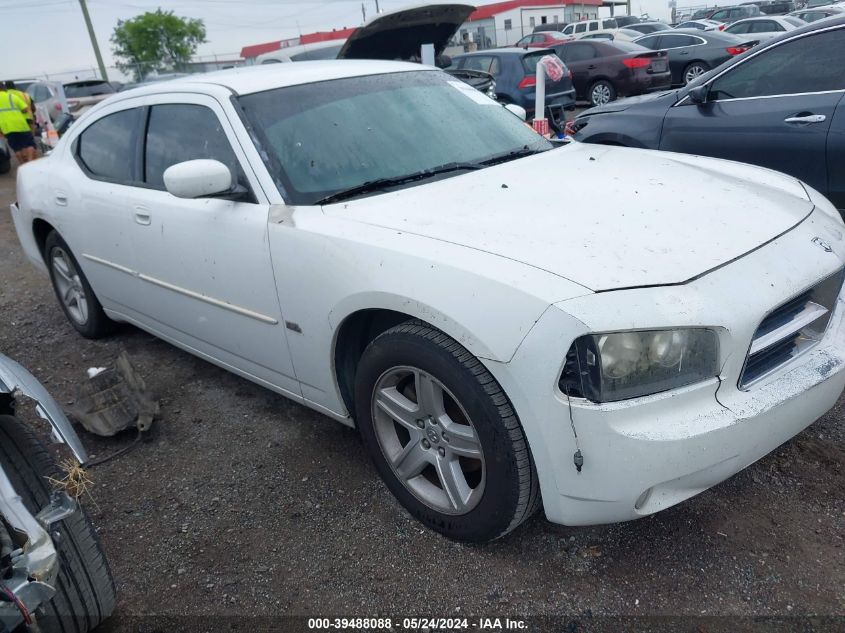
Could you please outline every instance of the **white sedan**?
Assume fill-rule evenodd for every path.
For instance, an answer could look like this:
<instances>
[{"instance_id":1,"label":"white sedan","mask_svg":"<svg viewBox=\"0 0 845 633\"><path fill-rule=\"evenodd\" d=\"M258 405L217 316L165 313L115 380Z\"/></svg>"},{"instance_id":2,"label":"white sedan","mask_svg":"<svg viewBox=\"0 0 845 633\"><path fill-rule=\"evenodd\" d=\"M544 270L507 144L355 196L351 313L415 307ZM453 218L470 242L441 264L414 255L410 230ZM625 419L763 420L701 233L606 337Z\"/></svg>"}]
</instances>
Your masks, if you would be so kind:
<instances>
[{"instance_id":1,"label":"white sedan","mask_svg":"<svg viewBox=\"0 0 845 633\"><path fill-rule=\"evenodd\" d=\"M700 157L575 143L559 147L538 136L504 108L436 69L401 63L332 61L253 67L162 83L116 95L81 117L49 156L20 168L12 214L24 252L50 278L69 323L85 337L102 337L118 322L131 323L190 352L360 430L362 442L393 495L422 523L455 539L486 541L510 532L542 505L550 521L573 525L622 521L648 515L689 498L758 460L833 407L845 384L845 336L840 293L845 255L845 226L831 203L796 179L756 167Z\"/></svg>"},{"instance_id":2,"label":"white sedan","mask_svg":"<svg viewBox=\"0 0 845 633\"><path fill-rule=\"evenodd\" d=\"M801 27L806 26L807 23L797 17L789 16L761 16L737 21L725 28L724 32L736 35L747 35L762 41L776 37L787 31L794 30Z\"/></svg>"}]
</instances>

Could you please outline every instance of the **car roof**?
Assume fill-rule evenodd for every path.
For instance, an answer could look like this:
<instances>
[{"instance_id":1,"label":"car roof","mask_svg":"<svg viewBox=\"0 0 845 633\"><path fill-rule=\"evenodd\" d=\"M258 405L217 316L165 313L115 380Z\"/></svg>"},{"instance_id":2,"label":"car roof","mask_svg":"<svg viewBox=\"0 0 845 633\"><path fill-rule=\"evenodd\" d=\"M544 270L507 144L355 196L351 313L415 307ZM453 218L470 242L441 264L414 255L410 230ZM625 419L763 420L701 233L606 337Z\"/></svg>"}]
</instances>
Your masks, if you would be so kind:
<instances>
[{"instance_id":1,"label":"car roof","mask_svg":"<svg viewBox=\"0 0 845 633\"><path fill-rule=\"evenodd\" d=\"M201 88L206 91L213 86L221 86L239 94L249 94L284 87L352 77L366 76L398 72L423 71L433 71L438 69L413 63L371 60L329 60L327 61L306 61L289 64L277 64L255 65L193 75L154 83L147 86L141 86L119 93L124 98L132 98L149 94L196 91Z\"/></svg>"}]
</instances>

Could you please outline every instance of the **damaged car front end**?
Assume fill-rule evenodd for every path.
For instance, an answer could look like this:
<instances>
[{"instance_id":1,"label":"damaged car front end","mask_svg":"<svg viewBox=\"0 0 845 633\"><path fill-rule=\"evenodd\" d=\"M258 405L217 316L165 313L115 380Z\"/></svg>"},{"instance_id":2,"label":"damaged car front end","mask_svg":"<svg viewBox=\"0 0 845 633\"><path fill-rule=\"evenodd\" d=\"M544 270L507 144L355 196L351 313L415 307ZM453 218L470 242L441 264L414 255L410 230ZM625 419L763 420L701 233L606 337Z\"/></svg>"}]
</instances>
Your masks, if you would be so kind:
<instances>
[{"instance_id":1,"label":"damaged car front end","mask_svg":"<svg viewBox=\"0 0 845 633\"><path fill-rule=\"evenodd\" d=\"M0 428L3 444L0 448L0 632L4 633L44 623L51 630L50 624L69 618L82 618L88 624L80 630L90 630L111 612L114 594L110 575L87 518L75 499L62 489L49 490L45 466L53 463L24 422L15 417L16 409L28 401L34 403L37 415L49 423L54 441L67 445L80 466L87 462L86 451L61 408L37 379L19 364L0 353ZM95 547L78 561L88 573L89 562L96 562L105 581L91 588L103 599L96 615L77 608L67 610L65 602L51 603L75 570L61 569L69 564L68 555L62 551L62 544L75 546L82 539L94 541Z\"/></svg>"}]
</instances>

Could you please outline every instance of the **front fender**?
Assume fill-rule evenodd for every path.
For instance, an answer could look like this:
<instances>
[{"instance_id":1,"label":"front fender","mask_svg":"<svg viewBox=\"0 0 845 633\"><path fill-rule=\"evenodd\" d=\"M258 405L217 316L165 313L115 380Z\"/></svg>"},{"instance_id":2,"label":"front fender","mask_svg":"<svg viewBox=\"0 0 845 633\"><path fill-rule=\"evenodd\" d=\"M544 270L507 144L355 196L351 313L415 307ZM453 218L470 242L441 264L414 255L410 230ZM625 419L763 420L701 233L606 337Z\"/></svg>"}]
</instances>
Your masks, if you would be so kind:
<instances>
[{"instance_id":1,"label":"front fender","mask_svg":"<svg viewBox=\"0 0 845 633\"><path fill-rule=\"evenodd\" d=\"M79 437L59 405L39 381L18 363L0 353L0 394L9 394L13 396L24 395L36 402L36 412L51 425L54 437L60 442L66 444L79 462L84 465L88 458L87 453Z\"/></svg>"}]
</instances>

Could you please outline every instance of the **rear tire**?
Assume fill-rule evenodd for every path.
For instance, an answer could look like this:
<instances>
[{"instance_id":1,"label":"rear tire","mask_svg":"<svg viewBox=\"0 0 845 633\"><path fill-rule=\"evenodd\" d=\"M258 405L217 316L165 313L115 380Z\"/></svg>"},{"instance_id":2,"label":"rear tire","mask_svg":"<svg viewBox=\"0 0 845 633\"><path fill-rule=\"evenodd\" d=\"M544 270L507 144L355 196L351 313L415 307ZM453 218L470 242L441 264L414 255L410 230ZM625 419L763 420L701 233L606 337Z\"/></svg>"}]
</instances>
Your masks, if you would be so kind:
<instances>
[{"instance_id":1,"label":"rear tire","mask_svg":"<svg viewBox=\"0 0 845 633\"><path fill-rule=\"evenodd\" d=\"M686 85L709 70L710 70L709 66L703 62L692 62L684 69L683 76L683 83Z\"/></svg>"},{"instance_id":2,"label":"rear tire","mask_svg":"<svg viewBox=\"0 0 845 633\"><path fill-rule=\"evenodd\" d=\"M591 85L588 93L591 105L594 107L604 105L617 99L617 92L613 84L606 80L599 80Z\"/></svg>"},{"instance_id":3,"label":"rear tire","mask_svg":"<svg viewBox=\"0 0 845 633\"><path fill-rule=\"evenodd\" d=\"M114 610L116 597L114 584L108 564L97 537L82 507L73 515L51 526L50 533L60 535L56 548L59 555L59 571L56 582L56 596L41 609L37 619L40 629L46 633L84 633L93 629L106 619ZM0 464L29 511L34 514L49 503L51 489L45 477L62 478L52 458L30 428L12 416L0 415Z\"/></svg>"},{"instance_id":4,"label":"rear tire","mask_svg":"<svg viewBox=\"0 0 845 633\"><path fill-rule=\"evenodd\" d=\"M54 290L60 306L71 325L85 338L94 339L102 338L112 332L115 324L105 314L102 307L76 259L66 243L56 231L51 231L46 238L44 256Z\"/></svg>"},{"instance_id":5,"label":"rear tire","mask_svg":"<svg viewBox=\"0 0 845 633\"><path fill-rule=\"evenodd\" d=\"M540 505L538 478L524 433L506 394L480 361L453 339L421 321L408 321L381 334L368 345L359 363L355 386L356 420L365 445L379 473L398 501L420 522L450 538L470 542L486 542L508 534L533 514Z\"/></svg>"}]
</instances>

